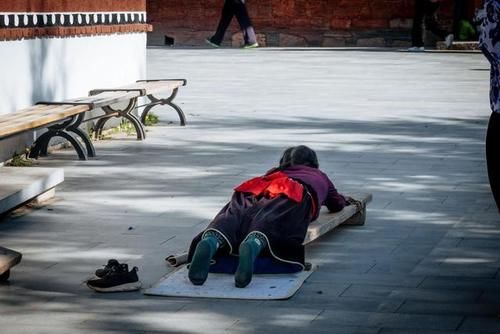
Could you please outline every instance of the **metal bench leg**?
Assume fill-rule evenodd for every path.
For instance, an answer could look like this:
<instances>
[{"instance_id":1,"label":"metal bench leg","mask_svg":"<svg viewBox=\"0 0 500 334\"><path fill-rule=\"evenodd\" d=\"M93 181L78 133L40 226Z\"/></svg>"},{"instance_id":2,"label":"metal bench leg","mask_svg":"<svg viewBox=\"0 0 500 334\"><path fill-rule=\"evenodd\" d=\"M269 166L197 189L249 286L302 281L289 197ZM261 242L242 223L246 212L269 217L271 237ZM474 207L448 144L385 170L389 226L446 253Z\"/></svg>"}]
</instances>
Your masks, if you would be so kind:
<instances>
[{"instance_id":1,"label":"metal bench leg","mask_svg":"<svg viewBox=\"0 0 500 334\"><path fill-rule=\"evenodd\" d=\"M142 124L145 124L146 118L150 110L154 107L158 105L167 105L173 108L177 113L179 117L181 126L186 126L186 118L184 113L180 107L176 104L173 101L176 96L178 92L178 88L174 88L171 94L168 98L164 99L159 99L151 95L147 95L147 96L151 102L144 110L141 115L141 120Z\"/></svg>"},{"instance_id":2,"label":"metal bench leg","mask_svg":"<svg viewBox=\"0 0 500 334\"><path fill-rule=\"evenodd\" d=\"M102 136L103 129L106 122L114 116L108 116L110 117L105 117L101 118L96 122L94 130L95 134L95 139L100 139Z\"/></svg>"},{"instance_id":3,"label":"metal bench leg","mask_svg":"<svg viewBox=\"0 0 500 334\"><path fill-rule=\"evenodd\" d=\"M65 139L70 142L70 143L76 151L80 160L87 160L87 154L84 148L78 139L72 133L68 132L72 126L78 126L83 116L79 116L77 115L63 122L64 123L54 125L48 128L48 131L42 134L35 142L32 147L30 151L30 158L38 159L38 157L47 155L48 148L50 141L53 137L61 137Z\"/></svg>"},{"instance_id":4,"label":"metal bench leg","mask_svg":"<svg viewBox=\"0 0 500 334\"><path fill-rule=\"evenodd\" d=\"M46 132L39 137L38 138L33 144L30 150L29 158L30 157L31 158L38 159L40 155L41 156L46 156L47 154L47 148L50 140L53 136L52 130L48 130L50 131Z\"/></svg>"},{"instance_id":5,"label":"metal bench leg","mask_svg":"<svg viewBox=\"0 0 500 334\"><path fill-rule=\"evenodd\" d=\"M131 122L135 129L137 135L137 139L140 140L144 140L146 136L145 133L145 131L140 121L135 115L129 113L124 115L123 116L123 117Z\"/></svg>"},{"instance_id":6,"label":"metal bench leg","mask_svg":"<svg viewBox=\"0 0 500 334\"><path fill-rule=\"evenodd\" d=\"M67 130L70 131L77 135L77 136L81 138L81 139L85 145L86 151L88 157L94 157L96 156L96 152L91 140L90 136L85 132L79 128L72 128Z\"/></svg>"},{"instance_id":7,"label":"metal bench leg","mask_svg":"<svg viewBox=\"0 0 500 334\"><path fill-rule=\"evenodd\" d=\"M121 110L115 109L109 106L102 107L103 111L113 116L102 118L97 122L96 127L96 131L102 132L102 128L107 120L117 114L131 122L135 129L137 136L137 140L144 140L146 136L144 128L139 120L132 112L135 108L137 104L137 98L133 98L135 99L131 99L127 107Z\"/></svg>"},{"instance_id":8,"label":"metal bench leg","mask_svg":"<svg viewBox=\"0 0 500 334\"><path fill-rule=\"evenodd\" d=\"M37 140L34 145L30 152L30 158L38 159L42 152L46 154L46 144L47 146L51 138L59 136L69 141L77 153L80 160L87 160L87 156L84 148L77 138L76 139L72 133L66 132L62 130L51 130L45 133L41 136Z\"/></svg>"},{"instance_id":9,"label":"metal bench leg","mask_svg":"<svg viewBox=\"0 0 500 334\"><path fill-rule=\"evenodd\" d=\"M66 130L72 132L78 136L82 141L85 145L88 157L95 157L96 155L95 149L92 143L90 136L85 132L79 128L79 126L82 122L84 119L85 114L81 113L77 118L75 122L69 126Z\"/></svg>"}]
</instances>

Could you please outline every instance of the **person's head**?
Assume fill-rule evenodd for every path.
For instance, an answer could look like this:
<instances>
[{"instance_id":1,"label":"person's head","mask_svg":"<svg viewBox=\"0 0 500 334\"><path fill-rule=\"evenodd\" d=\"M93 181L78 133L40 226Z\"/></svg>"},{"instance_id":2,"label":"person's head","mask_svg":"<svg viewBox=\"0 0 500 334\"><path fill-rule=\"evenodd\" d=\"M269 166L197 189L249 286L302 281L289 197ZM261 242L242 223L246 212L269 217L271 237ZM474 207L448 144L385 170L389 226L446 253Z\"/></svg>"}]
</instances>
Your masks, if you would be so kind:
<instances>
[{"instance_id":1,"label":"person's head","mask_svg":"<svg viewBox=\"0 0 500 334\"><path fill-rule=\"evenodd\" d=\"M315 151L304 145L298 145L300 146L290 147L285 150L280 160L280 168L284 168L296 165L303 165L315 168L319 168L318 160Z\"/></svg>"}]
</instances>

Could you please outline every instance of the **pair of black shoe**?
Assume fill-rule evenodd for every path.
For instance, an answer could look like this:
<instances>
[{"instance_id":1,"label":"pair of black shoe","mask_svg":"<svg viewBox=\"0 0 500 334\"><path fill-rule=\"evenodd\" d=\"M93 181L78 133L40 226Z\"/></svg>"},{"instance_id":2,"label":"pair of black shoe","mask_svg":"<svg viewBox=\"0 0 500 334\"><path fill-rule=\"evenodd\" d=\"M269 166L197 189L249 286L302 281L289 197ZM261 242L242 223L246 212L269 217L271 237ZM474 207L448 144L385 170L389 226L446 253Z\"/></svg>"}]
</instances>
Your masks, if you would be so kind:
<instances>
[{"instance_id":1,"label":"pair of black shoe","mask_svg":"<svg viewBox=\"0 0 500 334\"><path fill-rule=\"evenodd\" d=\"M96 278L87 281L87 285L89 288L98 292L113 292L134 291L140 289L141 285L137 274L138 268L134 267L129 272L128 265L124 263L120 263L114 259L110 259L105 267L96 270L95 274Z\"/></svg>"}]
</instances>

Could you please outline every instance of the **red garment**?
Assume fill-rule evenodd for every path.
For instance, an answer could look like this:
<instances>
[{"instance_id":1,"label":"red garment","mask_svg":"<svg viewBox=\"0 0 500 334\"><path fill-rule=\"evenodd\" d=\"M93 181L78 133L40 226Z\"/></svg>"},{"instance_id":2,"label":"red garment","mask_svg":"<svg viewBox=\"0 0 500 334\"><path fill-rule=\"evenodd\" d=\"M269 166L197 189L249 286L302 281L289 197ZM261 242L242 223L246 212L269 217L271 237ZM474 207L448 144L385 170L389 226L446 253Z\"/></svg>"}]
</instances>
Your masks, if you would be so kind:
<instances>
[{"instance_id":1,"label":"red garment","mask_svg":"<svg viewBox=\"0 0 500 334\"><path fill-rule=\"evenodd\" d=\"M268 175L256 177L244 182L235 188L234 191L251 193L256 196L263 195L268 195L271 199L282 194L287 196L290 199L298 203L302 202L304 188L302 184L288 177L285 173L279 171Z\"/></svg>"}]
</instances>

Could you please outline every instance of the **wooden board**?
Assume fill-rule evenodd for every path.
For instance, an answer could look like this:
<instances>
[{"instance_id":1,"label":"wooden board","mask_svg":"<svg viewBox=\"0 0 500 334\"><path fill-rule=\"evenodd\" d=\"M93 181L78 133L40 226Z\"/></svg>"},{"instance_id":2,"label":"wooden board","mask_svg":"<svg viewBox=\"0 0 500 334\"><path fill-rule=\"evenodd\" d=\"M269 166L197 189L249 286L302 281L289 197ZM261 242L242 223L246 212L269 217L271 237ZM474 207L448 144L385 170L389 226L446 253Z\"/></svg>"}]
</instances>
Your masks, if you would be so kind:
<instances>
[{"instance_id":1,"label":"wooden board","mask_svg":"<svg viewBox=\"0 0 500 334\"><path fill-rule=\"evenodd\" d=\"M110 106L117 103L124 102L128 102L132 99L139 97L140 93L136 91L125 92L123 91L109 91L103 92L98 94L86 97L77 98L69 100L68 101L79 103L92 103L96 109L105 106Z\"/></svg>"},{"instance_id":2,"label":"wooden board","mask_svg":"<svg viewBox=\"0 0 500 334\"><path fill-rule=\"evenodd\" d=\"M22 255L22 254L13 250L6 248L0 246L0 276L1 276L8 272L12 267L16 265L21 261Z\"/></svg>"},{"instance_id":3,"label":"wooden board","mask_svg":"<svg viewBox=\"0 0 500 334\"><path fill-rule=\"evenodd\" d=\"M362 225L366 216L366 204L372 200L372 194L364 193L366 194L352 194L349 196L361 201L364 205L363 212L358 212L356 206L352 205L346 207L338 213L328 213L327 210L322 210L318 219L310 224L303 244L305 245L313 241L332 230L336 227L343 224L346 225ZM187 262L188 256L188 252L170 255L165 259L170 266L177 267Z\"/></svg>"},{"instance_id":4,"label":"wooden board","mask_svg":"<svg viewBox=\"0 0 500 334\"><path fill-rule=\"evenodd\" d=\"M35 129L47 126L61 120L88 111L89 107L86 105L60 105L47 107L47 105L37 105L18 112L6 115L0 118L0 138L6 137L32 129Z\"/></svg>"},{"instance_id":5,"label":"wooden board","mask_svg":"<svg viewBox=\"0 0 500 334\"><path fill-rule=\"evenodd\" d=\"M178 87L183 86L184 82L183 80L169 80L167 81L158 81L142 82L138 82L134 84L122 87L120 87L121 89L125 88L132 89L146 89L146 95L162 93L169 92Z\"/></svg>"},{"instance_id":6,"label":"wooden board","mask_svg":"<svg viewBox=\"0 0 500 334\"><path fill-rule=\"evenodd\" d=\"M318 219L310 224L304 241L304 245L313 241L332 230L336 227L342 224L351 225L363 225L359 222L349 221L349 219L354 217L358 212L357 207L353 205L349 205L339 212L335 213L328 213L328 211L323 208ZM364 205L364 210L366 211L366 204L372 200L372 194L355 194L350 196L361 201ZM360 212L361 215L366 215L366 212Z\"/></svg>"}]
</instances>

